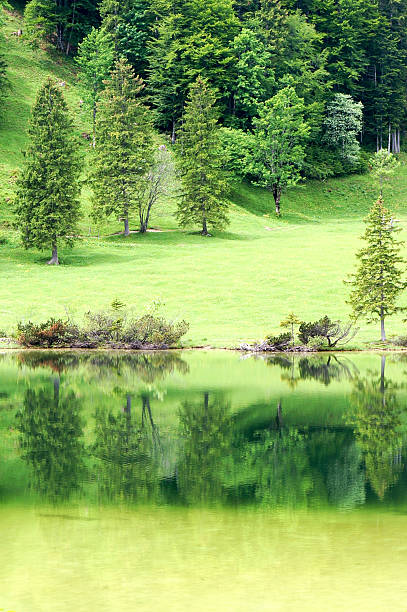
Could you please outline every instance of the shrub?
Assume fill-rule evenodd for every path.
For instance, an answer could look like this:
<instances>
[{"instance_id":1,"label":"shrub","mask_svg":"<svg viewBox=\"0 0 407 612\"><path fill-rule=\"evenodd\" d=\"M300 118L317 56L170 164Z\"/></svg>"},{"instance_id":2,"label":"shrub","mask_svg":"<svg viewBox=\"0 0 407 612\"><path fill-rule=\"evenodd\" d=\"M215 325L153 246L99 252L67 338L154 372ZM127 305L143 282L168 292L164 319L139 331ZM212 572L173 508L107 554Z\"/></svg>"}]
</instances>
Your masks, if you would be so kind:
<instances>
[{"instance_id":1,"label":"shrub","mask_svg":"<svg viewBox=\"0 0 407 612\"><path fill-rule=\"evenodd\" d=\"M326 338L322 336L311 336L308 341L307 345L309 348L318 350L321 349L328 348L328 345L326 341Z\"/></svg>"},{"instance_id":2,"label":"shrub","mask_svg":"<svg viewBox=\"0 0 407 612\"><path fill-rule=\"evenodd\" d=\"M300 340L303 344L309 345L310 339L316 337L323 337L328 347L333 348L341 341L349 342L356 334L359 328L354 328L351 323L343 324L340 320L332 321L327 315L314 322L302 322L300 326L298 335Z\"/></svg>"},{"instance_id":3,"label":"shrub","mask_svg":"<svg viewBox=\"0 0 407 612\"><path fill-rule=\"evenodd\" d=\"M124 330L122 336L122 340L126 343L137 343L164 346L170 346L176 344L182 336L186 334L189 328L189 324L183 320L177 323L169 322L165 321L162 317L155 316L151 314L146 314L139 318L130 321Z\"/></svg>"},{"instance_id":4,"label":"shrub","mask_svg":"<svg viewBox=\"0 0 407 612\"><path fill-rule=\"evenodd\" d=\"M79 336L79 331L77 327L65 321L58 319L50 318L45 322L38 324L31 322L25 323L19 322L17 325L16 338L18 343L24 346L39 347L51 347L66 346L73 342Z\"/></svg>"},{"instance_id":5,"label":"shrub","mask_svg":"<svg viewBox=\"0 0 407 612\"><path fill-rule=\"evenodd\" d=\"M273 347L277 350L283 350L287 349L287 347L291 346L292 342L291 333L282 333L281 335L275 336L270 335L266 337L267 344Z\"/></svg>"},{"instance_id":6,"label":"shrub","mask_svg":"<svg viewBox=\"0 0 407 612\"><path fill-rule=\"evenodd\" d=\"M398 346L407 347L407 336L401 336L397 337L392 340L393 344L397 345Z\"/></svg>"}]
</instances>

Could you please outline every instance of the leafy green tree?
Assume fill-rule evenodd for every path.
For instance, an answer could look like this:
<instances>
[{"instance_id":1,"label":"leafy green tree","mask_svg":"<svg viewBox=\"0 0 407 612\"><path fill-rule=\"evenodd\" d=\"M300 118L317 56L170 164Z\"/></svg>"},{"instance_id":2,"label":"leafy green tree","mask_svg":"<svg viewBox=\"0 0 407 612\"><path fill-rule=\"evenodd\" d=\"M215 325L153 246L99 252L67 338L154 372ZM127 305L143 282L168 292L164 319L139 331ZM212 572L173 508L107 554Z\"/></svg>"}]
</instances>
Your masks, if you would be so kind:
<instances>
[{"instance_id":1,"label":"leafy green tree","mask_svg":"<svg viewBox=\"0 0 407 612\"><path fill-rule=\"evenodd\" d=\"M281 195L284 189L297 183L301 177L300 172L304 162L305 154L305 146L309 133L309 126L304 120L304 104L302 99L298 97L293 87L285 87L259 108L259 117L254 120L254 133L256 141L256 149L252 163L252 174L257 177L257 183L272 192L275 203L276 214L280 216L280 203Z\"/></svg>"},{"instance_id":2,"label":"leafy green tree","mask_svg":"<svg viewBox=\"0 0 407 612\"><path fill-rule=\"evenodd\" d=\"M245 128L250 127L253 117L257 114L258 104L265 101L270 97L274 83L274 74L270 67L270 55L258 33L248 28L243 28L233 41L233 51L236 58L236 64L234 68L236 75L235 84L233 88L233 100L232 113L235 120L231 122Z\"/></svg>"},{"instance_id":3,"label":"leafy green tree","mask_svg":"<svg viewBox=\"0 0 407 612\"><path fill-rule=\"evenodd\" d=\"M31 0L26 4L24 12L25 24L29 40L34 44L47 43L53 44L61 51L68 54L76 50L79 43L90 30L99 23L98 4L97 0Z\"/></svg>"},{"instance_id":4,"label":"leafy green tree","mask_svg":"<svg viewBox=\"0 0 407 612\"><path fill-rule=\"evenodd\" d=\"M185 107L178 148L179 152L178 165L182 183L182 193L178 204L177 217L181 226L192 224L200 224L202 228L201 234L207 237L209 226L215 229L222 228L228 223L226 194L228 189L228 184L222 165L221 157L219 129L217 121L219 113L215 105L216 101L215 92L209 86L207 81L199 77L191 87L189 99Z\"/></svg>"},{"instance_id":5,"label":"leafy green tree","mask_svg":"<svg viewBox=\"0 0 407 612\"><path fill-rule=\"evenodd\" d=\"M342 94L335 94L333 98L327 106L325 124L325 132L324 139L326 143L338 151L339 155L344 159L351 163L358 161L360 152L360 146L357 137L360 133L362 128L363 106L360 102L355 102L350 95Z\"/></svg>"},{"instance_id":6,"label":"leafy green tree","mask_svg":"<svg viewBox=\"0 0 407 612\"><path fill-rule=\"evenodd\" d=\"M95 146L96 134L96 124L97 104L99 99L100 93L104 86L104 81L108 78L113 61L114 53L112 40L109 34L103 30L93 28L91 32L83 39L79 46L78 53L75 60L79 68L79 79L85 95L84 96L85 102L91 107L92 113L93 137L93 146Z\"/></svg>"},{"instance_id":7,"label":"leafy green tree","mask_svg":"<svg viewBox=\"0 0 407 612\"><path fill-rule=\"evenodd\" d=\"M203 75L219 94L219 105L223 110L229 104L234 84L233 66L235 62L232 49L233 40L238 32L238 22L233 10L232 0L173 0L168 7L157 30L157 37L152 41L151 46L149 74L149 86L152 102L157 112L157 125L165 130L171 130L175 141L176 130L190 86L195 82L198 76Z\"/></svg>"},{"instance_id":8,"label":"leafy green tree","mask_svg":"<svg viewBox=\"0 0 407 612\"><path fill-rule=\"evenodd\" d=\"M77 223L80 215L79 195L80 191L79 180L81 169L81 162L77 143L73 131L73 124L60 88L49 77L38 93L31 115L29 130L30 143L26 152L24 166L17 183L16 202L16 223L21 232L23 244L27 248L52 249L52 259L47 263L58 265L58 245L63 242L70 246L74 243Z\"/></svg>"},{"instance_id":9,"label":"leafy green tree","mask_svg":"<svg viewBox=\"0 0 407 612\"><path fill-rule=\"evenodd\" d=\"M369 323L380 321L381 327L381 340L386 341L385 326L385 318L405 309L397 306L397 299L407 286L407 282L403 278L403 269L399 268L406 263L399 253L403 242L396 240L395 235L401 229L395 227L393 218L388 210L384 206L382 197L379 197L371 209L366 220L366 229L362 238L366 241L366 246L357 253L359 264L357 271L351 278L352 291L348 302L352 307L354 319L364 315Z\"/></svg>"},{"instance_id":10,"label":"leafy green tree","mask_svg":"<svg viewBox=\"0 0 407 612\"><path fill-rule=\"evenodd\" d=\"M299 325L301 324L301 320L294 314L296 313L290 312L285 319L280 322L280 327L286 328L290 329L292 345L294 346L295 342L295 338L294 327Z\"/></svg>"},{"instance_id":11,"label":"leafy green tree","mask_svg":"<svg viewBox=\"0 0 407 612\"><path fill-rule=\"evenodd\" d=\"M93 191L93 215L96 220L102 215L108 216L114 214L124 222L124 235L129 236L129 214L137 208L139 190L143 179L151 167L154 153L150 116L148 110L139 98L144 85L141 79L135 76L133 67L122 57L116 62L110 79L101 93L96 120L96 143L89 178Z\"/></svg>"},{"instance_id":12,"label":"leafy green tree","mask_svg":"<svg viewBox=\"0 0 407 612\"><path fill-rule=\"evenodd\" d=\"M165 145L160 145L155 153L154 160L151 166L140 182L140 186L137 193L137 207L140 223L140 233L145 233L148 229L150 217L152 209L160 199L169 193L170 180L173 173L173 166L170 154Z\"/></svg>"},{"instance_id":13,"label":"leafy green tree","mask_svg":"<svg viewBox=\"0 0 407 612\"><path fill-rule=\"evenodd\" d=\"M370 158L369 163L370 170L373 177L379 184L380 194L381 198L383 195L383 186L386 181L389 181L400 164L395 156L391 153L384 149L380 149Z\"/></svg>"}]
</instances>

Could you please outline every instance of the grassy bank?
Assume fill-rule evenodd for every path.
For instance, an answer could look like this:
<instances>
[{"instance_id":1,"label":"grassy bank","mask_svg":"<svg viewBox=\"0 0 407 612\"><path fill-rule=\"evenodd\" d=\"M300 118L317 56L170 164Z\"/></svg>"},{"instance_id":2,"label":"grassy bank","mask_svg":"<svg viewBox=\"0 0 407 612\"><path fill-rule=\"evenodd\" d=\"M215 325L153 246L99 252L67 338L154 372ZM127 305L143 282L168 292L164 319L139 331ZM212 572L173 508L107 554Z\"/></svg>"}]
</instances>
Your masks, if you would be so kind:
<instances>
[{"instance_id":1,"label":"grassy bank","mask_svg":"<svg viewBox=\"0 0 407 612\"><path fill-rule=\"evenodd\" d=\"M97 230L88 218L88 193L83 193L84 213L80 228L81 238L73 251L61 251L62 266L55 268L44 265L50 254L21 249L16 231L11 227L12 215L7 199L12 192L14 171L21 163L30 105L41 82L48 73L66 82L66 98L76 120L78 132L87 130L87 119L79 104L80 94L76 87L72 64L41 50L33 50L10 33L18 27L18 16L9 16L5 46L14 95L8 105L0 130L0 176L2 180L2 206L0 212L0 327L9 333L18 319L41 320L50 316L62 316L68 310L78 317L90 308L105 307L115 296L127 304L135 304L139 313L155 300L163 302L162 311L166 316L184 318L191 323L185 344L194 345L234 346L241 341L254 341L278 329L279 321L291 310L306 321L324 315L345 318L349 312L345 302L347 291L342 279L353 270L355 250L359 249L364 217L377 192L369 176L357 176L307 184L289 191L282 200L283 217L279 220L273 215L272 196L263 190L244 185L237 185L232 196L231 224L227 231L205 239L194 232L178 230L173 215L176 200L170 199L153 212L152 225L158 230L144 235L134 233L128 238L114 234L122 228L114 219ZM392 188L385 194L387 203L404 226L407 219L407 166L403 160ZM356 340L358 345L379 338L378 329L363 325ZM405 326L401 316L388 321L388 334L404 333ZM83 140L84 152L89 145Z\"/></svg>"}]
</instances>

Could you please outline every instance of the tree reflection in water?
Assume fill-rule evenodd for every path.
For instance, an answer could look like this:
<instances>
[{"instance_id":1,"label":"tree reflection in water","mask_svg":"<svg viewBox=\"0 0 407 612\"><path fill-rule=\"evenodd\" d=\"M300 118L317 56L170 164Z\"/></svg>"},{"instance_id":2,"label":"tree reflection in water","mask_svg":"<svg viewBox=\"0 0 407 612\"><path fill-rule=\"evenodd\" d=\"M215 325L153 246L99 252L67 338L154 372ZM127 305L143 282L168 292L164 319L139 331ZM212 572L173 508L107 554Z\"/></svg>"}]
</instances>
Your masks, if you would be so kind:
<instances>
[{"instance_id":1,"label":"tree reflection in water","mask_svg":"<svg viewBox=\"0 0 407 612\"><path fill-rule=\"evenodd\" d=\"M385 378L385 363L386 359L384 355L381 359L381 371L380 378L360 378L355 381L354 389L351 396L351 411L348 417L348 423L353 426L357 442L362 452L366 470L366 477L379 498L383 499L387 490L396 483L403 468L402 461L402 451L403 438L401 427L401 408L396 393L398 386Z\"/></svg>"},{"instance_id":2,"label":"tree reflection in water","mask_svg":"<svg viewBox=\"0 0 407 612\"><path fill-rule=\"evenodd\" d=\"M17 414L17 426L20 433L20 444L22 451L22 458L30 465L32 472L32 485L35 491L52 501L62 501L68 499L72 493L80 489L84 474L84 461L83 422L80 414L81 410L80 402L72 391L65 394L60 392L60 377L55 377L51 388L44 388L37 391L26 389L22 408Z\"/></svg>"}]
</instances>

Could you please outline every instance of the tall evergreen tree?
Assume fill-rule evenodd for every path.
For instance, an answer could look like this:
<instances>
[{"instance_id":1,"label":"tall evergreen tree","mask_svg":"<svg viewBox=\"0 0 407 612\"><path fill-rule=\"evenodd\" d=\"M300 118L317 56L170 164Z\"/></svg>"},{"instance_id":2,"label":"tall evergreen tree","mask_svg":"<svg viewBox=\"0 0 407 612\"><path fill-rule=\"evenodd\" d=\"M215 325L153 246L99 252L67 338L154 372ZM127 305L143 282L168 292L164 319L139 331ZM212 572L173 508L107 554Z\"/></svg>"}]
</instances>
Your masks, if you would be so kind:
<instances>
[{"instance_id":1,"label":"tall evergreen tree","mask_svg":"<svg viewBox=\"0 0 407 612\"><path fill-rule=\"evenodd\" d=\"M93 28L89 35L85 37L79 46L78 54L75 60L80 70L79 75L79 79L84 92L84 97L86 102L92 111L93 141L93 146L95 146L96 132L96 122L97 104L99 99L100 93L104 86L104 80L108 78L113 61L113 44L110 35L102 29L97 29Z\"/></svg>"},{"instance_id":2,"label":"tall evergreen tree","mask_svg":"<svg viewBox=\"0 0 407 612\"><path fill-rule=\"evenodd\" d=\"M395 235L401 228L395 228L393 218L390 213L384 206L381 195L373 206L366 220L366 228L363 238L366 242L366 246L357 253L359 264L356 274L351 277L352 290L349 300L355 319L363 315L369 323L380 321L381 329L381 340L386 341L385 324L385 318L405 309L397 305L397 298L407 288L407 284L401 266L406 263L400 252L403 242L396 240Z\"/></svg>"},{"instance_id":3,"label":"tall evergreen tree","mask_svg":"<svg viewBox=\"0 0 407 612\"><path fill-rule=\"evenodd\" d=\"M62 241L71 246L75 240L76 226L80 214L79 201L79 176L81 169L81 163L78 151L78 144L74 138L73 125L61 90L49 77L38 93L32 111L29 130L30 143L26 152L24 168L17 182L16 205L17 224L21 232L23 244L26 248L35 247L42 250L52 248L52 257L48 264L58 264L58 246Z\"/></svg>"},{"instance_id":4,"label":"tall evergreen tree","mask_svg":"<svg viewBox=\"0 0 407 612\"><path fill-rule=\"evenodd\" d=\"M191 87L189 97L184 110L183 121L178 148L179 152L178 165L182 182L182 193L178 206L177 217L181 226L192 224L199 224L202 228L201 234L207 237L209 228L222 228L228 223L226 194L228 189L227 180L222 167L218 121L219 113L215 105L216 101L215 92L209 86L207 81L199 77Z\"/></svg>"},{"instance_id":5,"label":"tall evergreen tree","mask_svg":"<svg viewBox=\"0 0 407 612\"><path fill-rule=\"evenodd\" d=\"M140 184L154 161L154 150L149 112L140 100L140 95L144 86L142 80L134 75L134 71L126 59L122 58L116 61L111 77L101 95L96 120L96 144L90 172L90 181L93 191L93 215L96 219L103 215L115 215L124 222L124 234L129 236L129 214L137 207Z\"/></svg>"}]
</instances>

